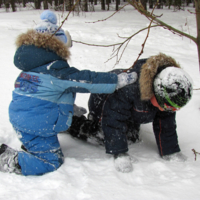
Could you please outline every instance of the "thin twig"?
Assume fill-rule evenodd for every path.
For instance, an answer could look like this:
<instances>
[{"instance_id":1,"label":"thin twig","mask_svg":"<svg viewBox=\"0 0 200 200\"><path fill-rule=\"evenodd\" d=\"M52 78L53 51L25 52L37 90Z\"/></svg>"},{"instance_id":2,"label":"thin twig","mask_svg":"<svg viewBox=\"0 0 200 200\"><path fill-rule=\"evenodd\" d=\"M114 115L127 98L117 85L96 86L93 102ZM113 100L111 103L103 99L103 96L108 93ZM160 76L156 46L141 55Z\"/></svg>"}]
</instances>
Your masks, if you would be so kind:
<instances>
[{"instance_id":1,"label":"thin twig","mask_svg":"<svg viewBox=\"0 0 200 200\"><path fill-rule=\"evenodd\" d=\"M199 12L193 12L188 9L187 11L191 14L196 14L194 15L199 14L200 14Z\"/></svg>"},{"instance_id":2,"label":"thin twig","mask_svg":"<svg viewBox=\"0 0 200 200\"><path fill-rule=\"evenodd\" d=\"M197 158L197 154L199 154L200 156L200 153L198 152L194 149L191 150L194 152L195 156L195 162Z\"/></svg>"},{"instance_id":3,"label":"thin twig","mask_svg":"<svg viewBox=\"0 0 200 200\"><path fill-rule=\"evenodd\" d=\"M92 22L84 22L87 23L95 23L105 21L113 16L121 10L126 6L130 4L128 3L123 6L118 10L113 13L113 14L106 18L101 20L99 20Z\"/></svg>"},{"instance_id":4,"label":"thin twig","mask_svg":"<svg viewBox=\"0 0 200 200\"><path fill-rule=\"evenodd\" d=\"M44 42L43 44L52 38L61 28L65 22L68 18L70 14L74 9L76 5L77 5L80 0L77 0L75 4L74 4L72 8L69 12L67 16L65 18L61 23L61 24L55 32L45 41Z\"/></svg>"},{"instance_id":5,"label":"thin twig","mask_svg":"<svg viewBox=\"0 0 200 200\"><path fill-rule=\"evenodd\" d=\"M140 13L145 16L150 20L150 19L152 20L153 18L153 22L169 30L175 34L177 34L188 38L195 42L197 45L197 38L194 37L175 28L171 26L156 18L147 11L143 9L139 5L136 1L137 0L127 0L127 2L128 2Z\"/></svg>"},{"instance_id":6,"label":"thin twig","mask_svg":"<svg viewBox=\"0 0 200 200\"><path fill-rule=\"evenodd\" d=\"M142 48L137 58L133 64L130 68L124 70L124 72L126 72L132 68L133 68L136 63L139 59L140 57L143 53L146 42L149 36L151 25L152 24L155 17L153 18L152 19L148 27L148 29L146 37L143 44L142 43ZM158 4L158 2L157 2L154 7L151 14L152 16L155 9Z\"/></svg>"},{"instance_id":7,"label":"thin twig","mask_svg":"<svg viewBox=\"0 0 200 200\"><path fill-rule=\"evenodd\" d=\"M154 25L150 27L149 26L142 29L141 29L132 35L128 37L122 37L118 36L121 38L125 38L125 40L123 42L119 43L112 44L106 45L91 44L82 42L80 41L73 40L73 42L82 44L90 46L103 47L114 47L113 51L110 58L105 62L107 62L115 57L117 57L116 65L119 62L122 57L123 54L128 44L132 38L141 32L147 29L154 28L154 27L158 27L160 25ZM118 60L118 56L119 52L123 45L125 45L125 46ZM117 45L118 47L115 50L115 48Z\"/></svg>"}]
</instances>

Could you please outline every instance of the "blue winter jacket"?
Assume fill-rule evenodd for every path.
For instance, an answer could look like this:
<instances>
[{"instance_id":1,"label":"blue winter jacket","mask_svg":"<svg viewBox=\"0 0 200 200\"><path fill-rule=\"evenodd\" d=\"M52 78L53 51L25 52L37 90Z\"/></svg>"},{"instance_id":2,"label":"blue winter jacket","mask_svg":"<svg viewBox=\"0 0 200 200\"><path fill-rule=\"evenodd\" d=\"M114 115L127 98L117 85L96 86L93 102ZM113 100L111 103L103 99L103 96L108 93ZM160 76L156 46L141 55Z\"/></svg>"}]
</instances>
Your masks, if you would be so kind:
<instances>
[{"instance_id":1,"label":"blue winter jacket","mask_svg":"<svg viewBox=\"0 0 200 200\"><path fill-rule=\"evenodd\" d=\"M35 34L34 30L20 36L17 42L18 48L14 57L14 63L16 67L22 70L15 82L15 88L13 92L13 99L10 105L9 110L10 120L14 127L19 130L28 133L42 136L46 136L67 130L71 124L73 112L73 106L75 99L77 93L110 93L114 92L117 84L117 75L109 73L98 73L87 70L79 71L79 70L68 65L66 58L69 58L69 51L65 45L54 40L54 38L50 40L44 40L44 44L38 44L34 37L31 37ZM43 37L44 34L40 34L39 37Z\"/></svg>"}]
</instances>

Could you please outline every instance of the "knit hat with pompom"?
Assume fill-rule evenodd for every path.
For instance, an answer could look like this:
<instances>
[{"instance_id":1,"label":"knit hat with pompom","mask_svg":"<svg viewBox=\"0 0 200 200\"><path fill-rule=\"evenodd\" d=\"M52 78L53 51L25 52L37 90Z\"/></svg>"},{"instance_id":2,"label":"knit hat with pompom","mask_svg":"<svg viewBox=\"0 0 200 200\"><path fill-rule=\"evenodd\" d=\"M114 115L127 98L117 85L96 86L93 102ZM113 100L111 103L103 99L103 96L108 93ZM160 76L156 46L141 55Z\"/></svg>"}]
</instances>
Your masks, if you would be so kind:
<instances>
[{"instance_id":1,"label":"knit hat with pompom","mask_svg":"<svg viewBox=\"0 0 200 200\"><path fill-rule=\"evenodd\" d=\"M54 36L58 38L58 39L64 43L69 47L72 47L72 42L71 37L68 31L65 31L57 26L57 18L54 12L50 11L51 10L47 10L43 12L40 17L41 21L35 28L36 31L42 33L48 33L52 35L52 34L56 34Z\"/></svg>"}]
</instances>

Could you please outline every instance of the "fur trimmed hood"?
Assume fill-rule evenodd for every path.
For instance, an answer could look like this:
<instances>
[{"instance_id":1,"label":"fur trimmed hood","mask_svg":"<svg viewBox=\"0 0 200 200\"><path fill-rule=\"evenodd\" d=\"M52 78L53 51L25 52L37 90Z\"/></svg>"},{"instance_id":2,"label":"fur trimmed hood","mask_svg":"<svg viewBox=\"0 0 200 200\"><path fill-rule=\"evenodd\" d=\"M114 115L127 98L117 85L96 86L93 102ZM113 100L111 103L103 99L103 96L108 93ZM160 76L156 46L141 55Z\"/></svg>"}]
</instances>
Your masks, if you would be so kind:
<instances>
[{"instance_id":1,"label":"fur trimmed hood","mask_svg":"<svg viewBox=\"0 0 200 200\"><path fill-rule=\"evenodd\" d=\"M153 82L155 77L157 73L159 68L164 66L166 67L173 66L179 68L180 68L180 65L171 57L161 53L159 55L153 56L148 59L147 59L146 63L142 65L141 70L140 78L139 81L141 97L141 100L150 100L153 96L154 95L153 88Z\"/></svg>"},{"instance_id":2,"label":"fur trimmed hood","mask_svg":"<svg viewBox=\"0 0 200 200\"><path fill-rule=\"evenodd\" d=\"M20 34L17 38L16 43L17 48L18 48L23 45L34 45L37 47L41 47L43 48L52 50L54 52L63 59L66 60L70 58L70 52L66 44L65 44L54 36L52 38L50 34L46 33L38 33L37 31L33 30L28 30L27 33Z\"/></svg>"}]
</instances>

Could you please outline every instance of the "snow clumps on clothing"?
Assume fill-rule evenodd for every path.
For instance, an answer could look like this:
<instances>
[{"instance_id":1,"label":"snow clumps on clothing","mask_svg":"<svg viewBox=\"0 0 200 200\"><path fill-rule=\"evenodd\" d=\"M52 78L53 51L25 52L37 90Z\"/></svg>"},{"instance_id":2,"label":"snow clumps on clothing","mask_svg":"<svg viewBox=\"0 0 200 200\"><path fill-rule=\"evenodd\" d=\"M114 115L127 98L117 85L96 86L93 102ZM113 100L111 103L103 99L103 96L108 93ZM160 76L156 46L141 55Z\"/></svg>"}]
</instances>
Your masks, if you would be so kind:
<instances>
[{"instance_id":1,"label":"snow clumps on clothing","mask_svg":"<svg viewBox=\"0 0 200 200\"><path fill-rule=\"evenodd\" d=\"M155 78L154 83L154 90L156 98L159 104L159 105L163 103L172 104L172 101L176 106L174 107L180 108L184 106L191 99L192 95L192 89L193 91L192 84L192 80L188 74L183 70L179 68L171 66L166 68L159 73Z\"/></svg>"}]
</instances>

